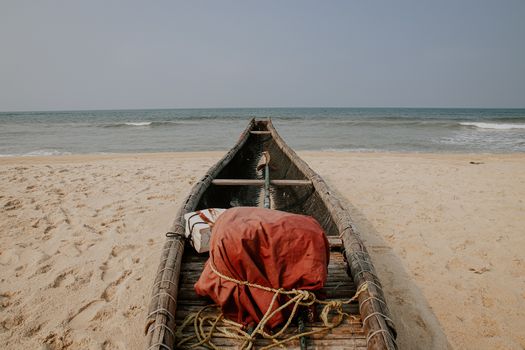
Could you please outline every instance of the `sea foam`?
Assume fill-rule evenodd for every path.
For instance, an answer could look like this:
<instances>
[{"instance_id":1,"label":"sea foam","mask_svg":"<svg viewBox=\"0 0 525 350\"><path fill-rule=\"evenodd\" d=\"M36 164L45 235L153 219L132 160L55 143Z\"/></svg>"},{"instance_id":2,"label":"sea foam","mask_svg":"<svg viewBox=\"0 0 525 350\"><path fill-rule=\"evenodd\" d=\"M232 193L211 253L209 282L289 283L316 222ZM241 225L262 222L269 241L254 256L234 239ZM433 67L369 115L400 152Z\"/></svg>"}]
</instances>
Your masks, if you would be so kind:
<instances>
[{"instance_id":1,"label":"sea foam","mask_svg":"<svg viewBox=\"0 0 525 350\"><path fill-rule=\"evenodd\" d=\"M56 150L52 149L41 149L22 154L20 155L26 157L37 156L54 156L67 155L71 155L71 152L61 151Z\"/></svg>"},{"instance_id":2,"label":"sea foam","mask_svg":"<svg viewBox=\"0 0 525 350\"><path fill-rule=\"evenodd\" d=\"M496 129L501 130L520 129L525 129L525 124L519 124L499 123L495 123L473 122L461 122L460 125L467 126L471 126L483 129Z\"/></svg>"},{"instance_id":3,"label":"sea foam","mask_svg":"<svg viewBox=\"0 0 525 350\"><path fill-rule=\"evenodd\" d=\"M5 157L25 157L50 156L71 155L72 153L70 152L54 150L55 149L39 149L41 150L37 150L24 153L18 153L0 154L0 158Z\"/></svg>"},{"instance_id":4,"label":"sea foam","mask_svg":"<svg viewBox=\"0 0 525 350\"><path fill-rule=\"evenodd\" d=\"M127 122L123 124L126 124L124 125L133 126L148 126L152 124L152 122Z\"/></svg>"}]
</instances>

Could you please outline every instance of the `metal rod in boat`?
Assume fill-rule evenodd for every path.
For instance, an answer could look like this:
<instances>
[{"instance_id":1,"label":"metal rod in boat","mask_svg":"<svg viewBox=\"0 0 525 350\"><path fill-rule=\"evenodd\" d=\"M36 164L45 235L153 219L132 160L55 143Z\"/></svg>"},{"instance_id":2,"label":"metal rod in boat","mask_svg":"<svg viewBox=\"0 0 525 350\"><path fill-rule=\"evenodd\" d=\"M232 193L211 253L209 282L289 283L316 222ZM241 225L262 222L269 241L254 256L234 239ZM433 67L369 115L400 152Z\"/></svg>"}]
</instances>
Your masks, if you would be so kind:
<instances>
[{"instance_id":1,"label":"metal rod in boat","mask_svg":"<svg viewBox=\"0 0 525 350\"><path fill-rule=\"evenodd\" d=\"M270 182L269 165L270 157L269 153L265 151L264 153L263 151L263 155L265 158L265 175L264 194L264 208L270 208Z\"/></svg>"}]
</instances>

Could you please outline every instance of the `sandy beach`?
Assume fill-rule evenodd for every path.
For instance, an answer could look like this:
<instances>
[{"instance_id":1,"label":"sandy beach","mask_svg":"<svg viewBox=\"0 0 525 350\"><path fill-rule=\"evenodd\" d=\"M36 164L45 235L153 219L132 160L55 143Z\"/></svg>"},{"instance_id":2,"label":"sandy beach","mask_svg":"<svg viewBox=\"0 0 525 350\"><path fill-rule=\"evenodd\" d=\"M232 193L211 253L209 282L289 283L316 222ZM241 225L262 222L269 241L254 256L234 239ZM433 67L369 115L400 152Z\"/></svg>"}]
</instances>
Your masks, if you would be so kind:
<instances>
[{"instance_id":1,"label":"sandy beach","mask_svg":"<svg viewBox=\"0 0 525 350\"><path fill-rule=\"evenodd\" d=\"M144 344L143 329L152 284L166 232L178 207L196 180L223 155L222 151L221 152L179 153L0 158L0 343L7 349L142 349ZM525 257L525 154L488 155L484 154L422 154L319 152L299 152L301 156L343 197L371 253L397 327L400 349L525 349Z\"/></svg>"}]
</instances>

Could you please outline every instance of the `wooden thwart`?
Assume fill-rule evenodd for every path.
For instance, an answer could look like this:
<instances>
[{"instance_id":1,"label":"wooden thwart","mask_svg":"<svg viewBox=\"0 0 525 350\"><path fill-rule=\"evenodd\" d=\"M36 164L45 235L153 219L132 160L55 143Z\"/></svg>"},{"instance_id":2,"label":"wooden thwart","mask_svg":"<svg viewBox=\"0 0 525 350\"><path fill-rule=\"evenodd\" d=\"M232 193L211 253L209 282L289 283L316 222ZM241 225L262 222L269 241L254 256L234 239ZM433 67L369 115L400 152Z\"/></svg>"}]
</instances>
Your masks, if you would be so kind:
<instances>
[{"instance_id":1,"label":"wooden thwart","mask_svg":"<svg viewBox=\"0 0 525 350\"><path fill-rule=\"evenodd\" d=\"M337 237L329 236L327 238L331 249L342 249L343 247L343 243L341 239L342 238Z\"/></svg>"},{"instance_id":2,"label":"wooden thwart","mask_svg":"<svg viewBox=\"0 0 525 350\"><path fill-rule=\"evenodd\" d=\"M252 186L264 186L265 181L261 179L262 180L254 179L215 179L211 181L213 185L222 186L237 186L241 185ZM270 180L270 185L281 186L303 186L312 185L312 182L309 180Z\"/></svg>"}]
</instances>

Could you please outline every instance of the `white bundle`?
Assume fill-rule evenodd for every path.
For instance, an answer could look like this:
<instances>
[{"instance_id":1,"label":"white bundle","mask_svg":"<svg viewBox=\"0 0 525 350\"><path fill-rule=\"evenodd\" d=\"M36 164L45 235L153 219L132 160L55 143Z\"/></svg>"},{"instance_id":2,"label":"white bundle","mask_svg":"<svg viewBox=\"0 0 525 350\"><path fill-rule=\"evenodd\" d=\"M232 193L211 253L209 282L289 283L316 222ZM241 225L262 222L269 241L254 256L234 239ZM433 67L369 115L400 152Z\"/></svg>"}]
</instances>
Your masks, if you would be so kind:
<instances>
[{"instance_id":1,"label":"white bundle","mask_svg":"<svg viewBox=\"0 0 525 350\"><path fill-rule=\"evenodd\" d=\"M185 233L186 238L190 238L190 242L197 252L201 253L209 251L209 244L211 236L211 230L216 220L226 209L210 208L184 214L184 218L186 222Z\"/></svg>"}]
</instances>

